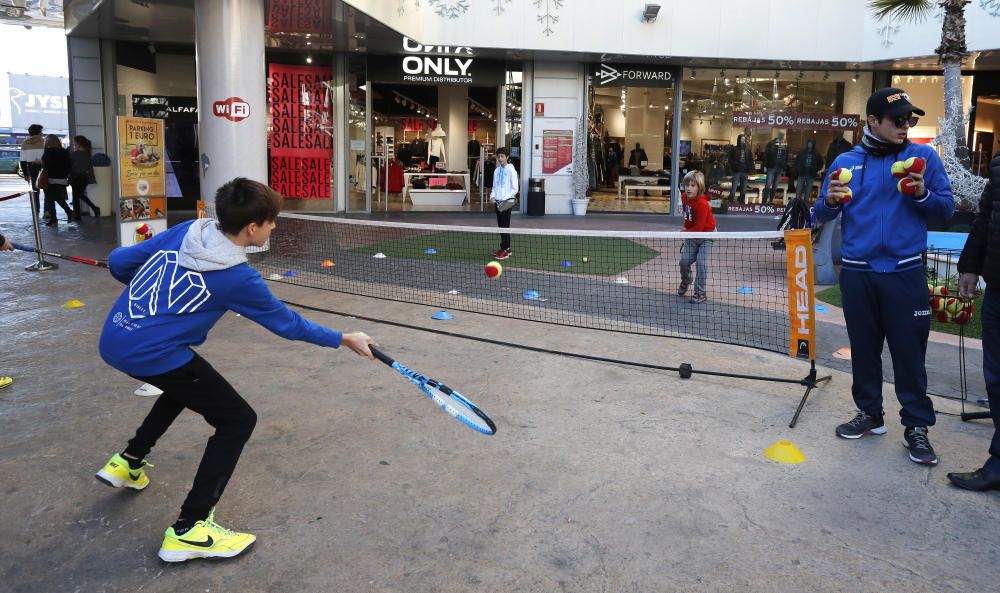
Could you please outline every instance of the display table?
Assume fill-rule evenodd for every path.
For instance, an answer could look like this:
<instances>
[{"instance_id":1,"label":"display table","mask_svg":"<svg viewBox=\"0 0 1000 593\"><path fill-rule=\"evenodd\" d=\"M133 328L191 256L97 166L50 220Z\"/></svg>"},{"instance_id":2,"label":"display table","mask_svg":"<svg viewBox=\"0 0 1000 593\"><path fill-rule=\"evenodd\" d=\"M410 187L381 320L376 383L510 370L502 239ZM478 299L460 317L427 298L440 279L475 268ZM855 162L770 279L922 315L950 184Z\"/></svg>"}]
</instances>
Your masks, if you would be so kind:
<instances>
[{"instance_id":1,"label":"display table","mask_svg":"<svg viewBox=\"0 0 1000 593\"><path fill-rule=\"evenodd\" d=\"M656 175L640 175L636 176L632 175L619 175L617 185L618 183L618 198L621 199L622 195L623 186L625 182L630 180L635 181L658 181L661 179L668 179L670 178Z\"/></svg>"},{"instance_id":2,"label":"display table","mask_svg":"<svg viewBox=\"0 0 1000 593\"><path fill-rule=\"evenodd\" d=\"M410 189L409 194L410 200L415 207L424 206L451 206L460 207L464 203L468 196L467 190L449 190L441 188L434 188L432 189Z\"/></svg>"},{"instance_id":3,"label":"display table","mask_svg":"<svg viewBox=\"0 0 1000 593\"><path fill-rule=\"evenodd\" d=\"M414 172L406 172L404 175L403 198L405 203L407 195L410 195L411 202L417 205L416 201L412 196L418 192L423 192L420 199L425 198L430 200L435 199L444 199L444 196L430 196L427 192L432 192L441 194L448 193L450 201L446 204L433 204L436 205L451 205L454 200L455 192L460 192L464 198L458 204L462 204L466 199L470 199L470 173L448 173L436 172L432 173ZM414 190L410 188L410 181L412 177L444 177L448 178L457 177L461 177L463 180L464 190L446 190L443 188L431 188L423 190ZM423 202L424 205L432 205L427 202Z\"/></svg>"},{"instance_id":4,"label":"display table","mask_svg":"<svg viewBox=\"0 0 1000 593\"><path fill-rule=\"evenodd\" d=\"M646 191L654 191L659 192L662 196L665 191L667 199L669 200L669 196L671 189L669 186L657 185L633 184L624 184L624 193L626 206L628 203L629 195L629 191L633 190L637 192L641 190Z\"/></svg>"}]
</instances>

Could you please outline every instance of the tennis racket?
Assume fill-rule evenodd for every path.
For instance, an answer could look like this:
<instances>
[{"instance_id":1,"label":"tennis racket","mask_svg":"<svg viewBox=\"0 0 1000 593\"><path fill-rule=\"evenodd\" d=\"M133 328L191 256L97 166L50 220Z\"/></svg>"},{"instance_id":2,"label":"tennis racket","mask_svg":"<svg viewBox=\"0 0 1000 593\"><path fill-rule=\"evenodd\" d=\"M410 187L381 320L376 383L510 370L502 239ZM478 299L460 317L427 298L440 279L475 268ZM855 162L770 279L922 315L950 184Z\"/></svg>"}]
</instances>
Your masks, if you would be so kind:
<instances>
[{"instance_id":1,"label":"tennis racket","mask_svg":"<svg viewBox=\"0 0 1000 593\"><path fill-rule=\"evenodd\" d=\"M107 260L98 260L76 256L64 255L52 252L39 250L32 246L11 242L11 244L15 249L32 253L39 253L45 256L52 257L89 265L107 268L108 264Z\"/></svg>"},{"instance_id":2,"label":"tennis racket","mask_svg":"<svg viewBox=\"0 0 1000 593\"><path fill-rule=\"evenodd\" d=\"M440 407L452 416L474 430L487 435L493 435L496 431L496 427L493 421L479 408L465 397L442 383L411 370L402 365L373 346L369 345L373 355L381 361L399 372L417 386Z\"/></svg>"},{"instance_id":3,"label":"tennis racket","mask_svg":"<svg viewBox=\"0 0 1000 593\"><path fill-rule=\"evenodd\" d=\"M104 259L91 259L88 257L79 257L75 255L63 255L60 253L54 253L50 251L43 251L40 249L36 249L30 245L25 245L11 241L10 244L16 249L20 251L26 251L30 253L40 253L52 257L74 261L79 264L86 264L89 266L97 266L103 268L108 267L108 260Z\"/></svg>"}]
</instances>

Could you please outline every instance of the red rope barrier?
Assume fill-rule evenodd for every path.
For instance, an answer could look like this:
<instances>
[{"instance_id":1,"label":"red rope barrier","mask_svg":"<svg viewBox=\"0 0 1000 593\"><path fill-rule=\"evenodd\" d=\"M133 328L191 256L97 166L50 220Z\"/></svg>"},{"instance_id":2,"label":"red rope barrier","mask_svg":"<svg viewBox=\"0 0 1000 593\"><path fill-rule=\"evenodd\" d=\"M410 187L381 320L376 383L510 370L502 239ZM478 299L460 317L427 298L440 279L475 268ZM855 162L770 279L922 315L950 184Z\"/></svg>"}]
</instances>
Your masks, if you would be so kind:
<instances>
[{"instance_id":1,"label":"red rope barrier","mask_svg":"<svg viewBox=\"0 0 1000 593\"><path fill-rule=\"evenodd\" d=\"M3 201L13 199L21 196L26 194L28 192L19 192L19 193L8 195L9 196L0 197L0 201Z\"/></svg>"}]
</instances>

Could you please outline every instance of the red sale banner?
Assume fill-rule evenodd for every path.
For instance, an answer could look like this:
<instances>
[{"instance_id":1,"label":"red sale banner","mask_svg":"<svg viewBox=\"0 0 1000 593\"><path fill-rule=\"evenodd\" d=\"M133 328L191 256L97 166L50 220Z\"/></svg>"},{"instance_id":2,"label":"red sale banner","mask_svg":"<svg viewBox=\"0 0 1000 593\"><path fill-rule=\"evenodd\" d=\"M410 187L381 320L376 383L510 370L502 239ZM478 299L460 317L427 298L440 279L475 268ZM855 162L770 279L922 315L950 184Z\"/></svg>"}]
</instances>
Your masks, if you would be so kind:
<instances>
[{"instance_id":1,"label":"red sale banner","mask_svg":"<svg viewBox=\"0 0 1000 593\"><path fill-rule=\"evenodd\" d=\"M325 67L299 66L271 64L268 70L268 101L271 118L269 153L269 184L287 199L331 199L330 161L333 155L333 112L332 97L326 85L332 78L332 69Z\"/></svg>"}]
</instances>

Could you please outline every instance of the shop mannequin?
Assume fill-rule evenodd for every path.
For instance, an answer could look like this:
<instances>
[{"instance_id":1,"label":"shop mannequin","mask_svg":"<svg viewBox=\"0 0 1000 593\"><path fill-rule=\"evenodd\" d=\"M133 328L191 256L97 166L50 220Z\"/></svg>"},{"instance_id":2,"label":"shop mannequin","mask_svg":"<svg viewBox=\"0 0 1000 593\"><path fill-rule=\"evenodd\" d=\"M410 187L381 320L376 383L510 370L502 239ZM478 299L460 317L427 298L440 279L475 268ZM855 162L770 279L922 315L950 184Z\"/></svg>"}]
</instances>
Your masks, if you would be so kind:
<instances>
[{"instance_id":1,"label":"shop mannequin","mask_svg":"<svg viewBox=\"0 0 1000 593\"><path fill-rule=\"evenodd\" d=\"M745 135L741 134L738 137L736 146L731 149L729 155L729 164L732 175L732 185L729 198L730 204L734 201L737 184L739 184L740 190L739 203L745 203L748 174L752 169L754 165L753 156L747 144Z\"/></svg>"},{"instance_id":2,"label":"shop mannequin","mask_svg":"<svg viewBox=\"0 0 1000 593\"><path fill-rule=\"evenodd\" d=\"M784 132L778 132L777 137L768 142L765 150L764 163L767 176L764 191L763 203L770 203L773 201L780 178L787 166L788 162L788 150L787 145L784 141Z\"/></svg>"},{"instance_id":3,"label":"shop mannequin","mask_svg":"<svg viewBox=\"0 0 1000 593\"><path fill-rule=\"evenodd\" d=\"M446 134L442 127L438 126L430 133L430 137L428 143L428 152L427 150L428 163L433 171L437 162L442 162L447 163L444 139Z\"/></svg>"},{"instance_id":4,"label":"shop mannequin","mask_svg":"<svg viewBox=\"0 0 1000 593\"><path fill-rule=\"evenodd\" d=\"M841 154L852 149L852 144L847 140L840 136L831 143L826 154L825 164L828 168L832 164L834 159Z\"/></svg>"},{"instance_id":5,"label":"shop mannequin","mask_svg":"<svg viewBox=\"0 0 1000 593\"><path fill-rule=\"evenodd\" d=\"M796 159L795 166L797 176L796 187L796 198L800 199L804 198L808 203L811 197L813 184L823 164L823 160L815 149L815 141L810 139L807 143L805 149L799 152Z\"/></svg>"}]
</instances>

